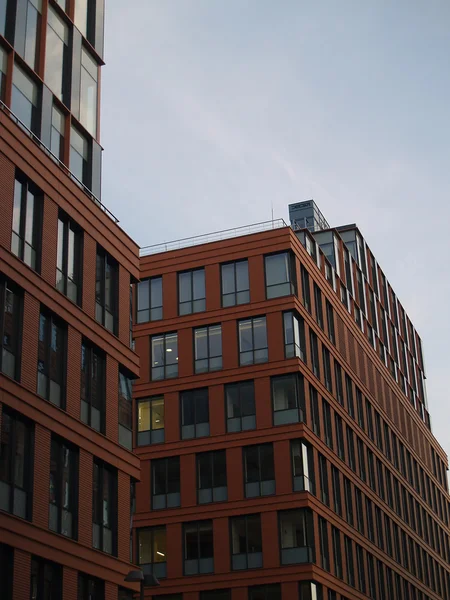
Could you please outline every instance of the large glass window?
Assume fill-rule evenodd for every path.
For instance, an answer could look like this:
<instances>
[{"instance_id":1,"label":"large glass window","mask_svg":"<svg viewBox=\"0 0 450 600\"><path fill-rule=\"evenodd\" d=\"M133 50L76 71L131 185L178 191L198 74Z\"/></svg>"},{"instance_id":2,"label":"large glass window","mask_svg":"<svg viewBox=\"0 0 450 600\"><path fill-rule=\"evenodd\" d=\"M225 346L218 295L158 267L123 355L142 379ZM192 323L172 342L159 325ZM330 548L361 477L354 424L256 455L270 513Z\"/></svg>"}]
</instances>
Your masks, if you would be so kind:
<instances>
[{"instance_id":1,"label":"large glass window","mask_svg":"<svg viewBox=\"0 0 450 600\"><path fill-rule=\"evenodd\" d=\"M209 416L208 388L185 391L180 394L181 408L181 429L182 439L189 439L199 437L208 436L210 432Z\"/></svg>"},{"instance_id":2,"label":"large glass window","mask_svg":"<svg viewBox=\"0 0 450 600\"><path fill-rule=\"evenodd\" d=\"M222 306L225 307L248 303L250 300L248 265L248 260L246 260L221 265L222 297Z\"/></svg>"},{"instance_id":3,"label":"large glass window","mask_svg":"<svg viewBox=\"0 0 450 600\"><path fill-rule=\"evenodd\" d=\"M65 22L61 19L53 8L49 5L47 19L47 30L45 60L45 82L59 100L68 105L68 94L70 87L70 75L68 70L69 64L69 29Z\"/></svg>"},{"instance_id":4,"label":"large glass window","mask_svg":"<svg viewBox=\"0 0 450 600\"><path fill-rule=\"evenodd\" d=\"M117 262L106 252L97 245L96 266L96 320L113 333L117 333L118 323L118 283L119 267Z\"/></svg>"},{"instance_id":5,"label":"large glass window","mask_svg":"<svg viewBox=\"0 0 450 600\"><path fill-rule=\"evenodd\" d=\"M180 460L179 456L158 459L151 460L152 478L152 510L180 507Z\"/></svg>"},{"instance_id":6,"label":"large glass window","mask_svg":"<svg viewBox=\"0 0 450 600\"><path fill-rule=\"evenodd\" d=\"M199 504L223 501L227 501L227 484L226 461L226 454L225 450L217 450L219 451L206 452L197 454L197 480L198 500Z\"/></svg>"},{"instance_id":7,"label":"large glass window","mask_svg":"<svg viewBox=\"0 0 450 600\"><path fill-rule=\"evenodd\" d=\"M14 191L14 199L12 233L11 251L33 269L39 272L40 266L40 254L42 230L42 211L41 192L30 182L21 176L16 175Z\"/></svg>"},{"instance_id":8,"label":"large glass window","mask_svg":"<svg viewBox=\"0 0 450 600\"><path fill-rule=\"evenodd\" d=\"M210 371L219 370L222 368L222 330L221 325L213 325L194 330L194 345L195 373L202 373Z\"/></svg>"},{"instance_id":9,"label":"large glass window","mask_svg":"<svg viewBox=\"0 0 450 600\"><path fill-rule=\"evenodd\" d=\"M98 431L104 431L105 423L105 374L106 364L105 355L95 347L83 342L81 350L81 420L89 425Z\"/></svg>"},{"instance_id":10,"label":"large glass window","mask_svg":"<svg viewBox=\"0 0 450 600\"><path fill-rule=\"evenodd\" d=\"M11 110L26 128L30 130L37 135L39 135L39 94L38 85L16 64L14 65L13 80L11 102Z\"/></svg>"},{"instance_id":11,"label":"large glass window","mask_svg":"<svg viewBox=\"0 0 450 600\"><path fill-rule=\"evenodd\" d=\"M282 600L281 591L281 586L278 582L274 584L270 584L253 586L248 588L248 600Z\"/></svg>"},{"instance_id":12,"label":"large glass window","mask_svg":"<svg viewBox=\"0 0 450 600\"><path fill-rule=\"evenodd\" d=\"M297 373L271 377L272 390L273 412L274 425L280 425L304 421L305 411L305 397L303 376Z\"/></svg>"},{"instance_id":13,"label":"large glass window","mask_svg":"<svg viewBox=\"0 0 450 600\"><path fill-rule=\"evenodd\" d=\"M130 450L132 449L133 433L132 410L132 377L126 372L120 369L119 374L119 392L118 397L119 417L119 444Z\"/></svg>"},{"instance_id":14,"label":"large glass window","mask_svg":"<svg viewBox=\"0 0 450 600\"><path fill-rule=\"evenodd\" d=\"M137 284L137 324L150 321L159 320L163 318L163 302L162 281L162 277L154 277L154 278L143 280Z\"/></svg>"},{"instance_id":15,"label":"large glass window","mask_svg":"<svg viewBox=\"0 0 450 600\"><path fill-rule=\"evenodd\" d=\"M261 568L263 564L262 546L261 523L260 514L255 515L248 515L231 518L232 560L232 570L239 570L257 568Z\"/></svg>"},{"instance_id":16,"label":"large glass window","mask_svg":"<svg viewBox=\"0 0 450 600\"><path fill-rule=\"evenodd\" d=\"M147 445L164 442L165 413L164 406L164 396L158 396L153 398L137 399L138 424L137 443L138 446Z\"/></svg>"},{"instance_id":17,"label":"large glass window","mask_svg":"<svg viewBox=\"0 0 450 600\"><path fill-rule=\"evenodd\" d=\"M81 258L82 242L82 234L78 226L71 221L67 216L61 213L58 220L58 236L57 255L56 286L58 290L67 296L75 303L81 304L81 290L82 276L81 272L82 264Z\"/></svg>"},{"instance_id":18,"label":"large glass window","mask_svg":"<svg viewBox=\"0 0 450 600\"><path fill-rule=\"evenodd\" d=\"M65 400L66 349L66 327L52 314L41 310L39 324L38 357L38 362L37 393L59 407L64 408Z\"/></svg>"},{"instance_id":19,"label":"large glass window","mask_svg":"<svg viewBox=\"0 0 450 600\"><path fill-rule=\"evenodd\" d=\"M314 476L313 453L312 448L301 440L291 440L291 449L293 476L293 487L294 491L308 491L314 494Z\"/></svg>"},{"instance_id":20,"label":"large glass window","mask_svg":"<svg viewBox=\"0 0 450 600\"><path fill-rule=\"evenodd\" d=\"M288 564L309 563L313 561L313 547L314 543L312 511L305 509L296 509L298 510L279 511L279 522L281 542L281 560L282 564Z\"/></svg>"},{"instance_id":21,"label":"large glass window","mask_svg":"<svg viewBox=\"0 0 450 600\"><path fill-rule=\"evenodd\" d=\"M298 313L290 311L283 314L284 330L285 354L286 358L291 358L295 356L299 357L303 362L305 359L305 339L304 320Z\"/></svg>"},{"instance_id":22,"label":"large glass window","mask_svg":"<svg viewBox=\"0 0 450 600\"><path fill-rule=\"evenodd\" d=\"M0 371L4 374L14 379L19 379L20 375L20 371L22 312L22 295L16 287L8 280L0 278L0 345L1 349L0 360Z\"/></svg>"},{"instance_id":23,"label":"large glass window","mask_svg":"<svg viewBox=\"0 0 450 600\"><path fill-rule=\"evenodd\" d=\"M30 600L60 600L62 597L62 566L33 556L31 560Z\"/></svg>"},{"instance_id":24,"label":"large glass window","mask_svg":"<svg viewBox=\"0 0 450 600\"><path fill-rule=\"evenodd\" d=\"M252 497L263 496L275 494L275 479L274 466L273 447L272 443L248 446L243 448L244 466L245 494L247 498Z\"/></svg>"},{"instance_id":25,"label":"large glass window","mask_svg":"<svg viewBox=\"0 0 450 600\"><path fill-rule=\"evenodd\" d=\"M93 547L109 554L117 555L117 471L100 461L94 460L93 471L93 498L92 502L93 510Z\"/></svg>"},{"instance_id":26,"label":"large glass window","mask_svg":"<svg viewBox=\"0 0 450 600\"><path fill-rule=\"evenodd\" d=\"M69 167L71 172L79 182L80 182L89 189L91 186L91 176L90 157L91 151L89 141L72 125L70 133L70 154Z\"/></svg>"},{"instance_id":27,"label":"large glass window","mask_svg":"<svg viewBox=\"0 0 450 600\"><path fill-rule=\"evenodd\" d=\"M153 575L157 578L165 578L167 569L167 552L166 531L166 527L151 527L153 528L137 529L138 547L138 562L145 575Z\"/></svg>"},{"instance_id":28,"label":"large glass window","mask_svg":"<svg viewBox=\"0 0 450 600\"><path fill-rule=\"evenodd\" d=\"M152 378L153 381L177 377L178 375L178 338L177 333L168 333L151 337L151 355Z\"/></svg>"},{"instance_id":29,"label":"large glass window","mask_svg":"<svg viewBox=\"0 0 450 600\"><path fill-rule=\"evenodd\" d=\"M268 349L266 323L266 317L255 317L255 318L239 321L238 325L239 331L239 344L240 364L241 366L259 363L267 362L268 358Z\"/></svg>"},{"instance_id":30,"label":"large glass window","mask_svg":"<svg viewBox=\"0 0 450 600\"><path fill-rule=\"evenodd\" d=\"M0 101L4 102L5 98L6 76L7 72L7 68L8 56L5 50L0 46ZM4 2L0 6L0 34L2 34L2 11L6 10L6 6Z\"/></svg>"},{"instance_id":31,"label":"large glass window","mask_svg":"<svg viewBox=\"0 0 450 600\"><path fill-rule=\"evenodd\" d=\"M204 574L214 572L213 528L211 520L193 522L184 524L183 533L184 531L184 575Z\"/></svg>"},{"instance_id":32,"label":"large glass window","mask_svg":"<svg viewBox=\"0 0 450 600\"><path fill-rule=\"evenodd\" d=\"M65 162L65 150L64 146L65 142L65 115L57 108L53 105L52 112L52 121L51 132L50 149L54 156L63 162Z\"/></svg>"},{"instance_id":33,"label":"large glass window","mask_svg":"<svg viewBox=\"0 0 450 600\"><path fill-rule=\"evenodd\" d=\"M104 592L104 581L88 575L79 572L78 577L78 600L104 600L105 597Z\"/></svg>"},{"instance_id":34,"label":"large glass window","mask_svg":"<svg viewBox=\"0 0 450 600\"><path fill-rule=\"evenodd\" d=\"M82 47L81 56L81 71L80 94L80 122L95 139L97 132L97 90L98 66L96 62L84 47Z\"/></svg>"},{"instance_id":35,"label":"large glass window","mask_svg":"<svg viewBox=\"0 0 450 600\"><path fill-rule=\"evenodd\" d=\"M185 315L193 313L202 312L206 310L205 270L203 268L185 272L178 273L179 315Z\"/></svg>"},{"instance_id":36,"label":"large glass window","mask_svg":"<svg viewBox=\"0 0 450 600\"><path fill-rule=\"evenodd\" d=\"M296 284L295 261L294 255L288 252L271 255L265 257L265 268L266 290L266 295L267 299L290 295L296 293Z\"/></svg>"},{"instance_id":37,"label":"large glass window","mask_svg":"<svg viewBox=\"0 0 450 600\"><path fill-rule=\"evenodd\" d=\"M51 445L50 470L49 505L49 528L54 531L71 538L76 539L77 535L78 484L78 451L64 441L52 436Z\"/></svg>"},{"instance_id":38,"label":"large glass window","mask_svg":"<svg viewBox=\"0 0 450 600\"><path fill-rule=\"evenodd\" d=\"M254 393L254 381L244 381L225 385L225 390L227 417L227 432L233 432L256 429L256 411Z\"/></svg>"},{"instance_id":39,"label":"large glass window","mask_svg":"<svg viewBox=\"0 0 450 600\"><path fill-rule=\"evenodd\" d=\"M17 413L7 410L4 404L2 413L1 426L0 451L0 509L25 519L30 519L32 484L31 477L32 471L32 443L33 425L21 417Z\"/></svg>"},{"instance_id":40,"label":"large glass window","mask_svg":"<svg viewBox=\"0 0 450 600\"><path fill-rule=\"evenodd\" d=\"M40 36L41 22L42 0L28 0L27 4L26 13L25 51L25 53L23 57L27 63L33 70L37 70L39 58L39 48Z\"/></svg>"}]
</instances>

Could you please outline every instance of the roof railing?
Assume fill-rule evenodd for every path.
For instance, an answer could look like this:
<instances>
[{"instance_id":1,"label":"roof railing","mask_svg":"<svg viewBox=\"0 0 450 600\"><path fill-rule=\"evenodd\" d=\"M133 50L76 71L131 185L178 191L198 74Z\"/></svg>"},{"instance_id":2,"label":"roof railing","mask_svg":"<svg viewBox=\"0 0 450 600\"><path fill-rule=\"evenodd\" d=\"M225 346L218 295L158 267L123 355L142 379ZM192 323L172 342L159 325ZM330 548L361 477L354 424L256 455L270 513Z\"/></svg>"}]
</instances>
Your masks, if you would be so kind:
<instances>
[{"instance_id":1,"label":"roof railing","mask_svg":"<svg viewBox=\"0 0 450 600\"><path fill-rule=\"evenodd\" d=\"M115 215L101 202L83 182L79 180L61 160L43 143L41 139L28 128L11 110L4 102L0 100L0 109L7 113L13 122L15 122L53 161L57 163L62 170L77 184L90 199L98 205L100 209L104 212L117 224L119 221Z\"/></svg>"}]
</instances>

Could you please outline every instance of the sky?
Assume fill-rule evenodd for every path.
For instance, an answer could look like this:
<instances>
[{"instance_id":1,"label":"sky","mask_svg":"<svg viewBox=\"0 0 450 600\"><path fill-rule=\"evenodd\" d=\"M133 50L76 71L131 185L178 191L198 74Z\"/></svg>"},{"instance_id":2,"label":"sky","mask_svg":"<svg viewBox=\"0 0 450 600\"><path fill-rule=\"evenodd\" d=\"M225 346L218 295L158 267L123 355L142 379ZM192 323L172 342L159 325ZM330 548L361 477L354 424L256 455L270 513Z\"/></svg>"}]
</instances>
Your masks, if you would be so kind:
<instances>
[{"instance_id":1,"label":"sky","mask_svg":"<svg viewBox=\"0 0 450 600\"><path fill-rule=\"evenodd\" d=\"M434 435L450 454L449 350L450 258L450 68L450 2L444 0L207 0L108 0L106 14L106 65L102 70L103 201L119 219L122 227L142 246L269 220L272 216L288 220L288 204L313 198L332 226L356 222L422 338L426 362L428 399Z\"/></svg>"}]
</instances>

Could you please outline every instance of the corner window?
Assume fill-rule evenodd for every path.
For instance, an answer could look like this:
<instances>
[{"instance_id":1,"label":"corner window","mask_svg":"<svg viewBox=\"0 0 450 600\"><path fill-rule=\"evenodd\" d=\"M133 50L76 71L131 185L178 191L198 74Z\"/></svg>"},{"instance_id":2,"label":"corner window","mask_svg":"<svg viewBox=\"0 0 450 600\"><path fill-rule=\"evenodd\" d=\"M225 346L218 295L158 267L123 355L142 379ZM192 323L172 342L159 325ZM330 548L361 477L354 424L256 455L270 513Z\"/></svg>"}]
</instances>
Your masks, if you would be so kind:
<instances>
[{"instance_id":1,"label":"corner window","mask_svg":"<svg viewBox=\"0 0 450 600\"><path fill-rule=\"evenodd\" d=\"M38 272L40 269L40 261L42 230L42 193L30 182L20 175L16 175L14 193L14 199L12 233L11 249L12 253L22 260L30 267Z\"/></svg>"},{"instance_id":2,"label":"corner window","mask_svg":"<svg viewBox=\"0 0 450 600\"><path fill-rule=\"evenodd\" d=\"M152 510L180 507L180 459L178 455L174 457L170 457L152 460L151 462L152 476Z\"/></svg>"},{"instance_id":3,"label":"corner window","mask_svg":"<svg viewBox=\"0 0 450 600\"><path fill-rule=\"evenodd\" d=\"M105 384L106 362L105 356L101 351L85 342L83 342L81 350L81 420L98 431L103 432L105 425Z\"/></svg>"},{"instance_id":4,"label":"corner window","mask_svg":"<svg viewBox=\"0 0 450 600\"><path fill-rule=\"evenodd\" d=\"M263 564L261 524L260 514L255 515L248 515L230 518L231 528L232 552L232 570L240 570L257 568L261 568Z\"/></svg>"},{"instance_id":5,"label":"corner window","mask_svg":"<svg viewBox=\"0 0 450 600\"><path fill-rule=\"evenodd\" d=\"M118 326L118 289L119 267L118 263L106 252L97 245L96 266L96 310L95 314L96 320L102 324L107 329L116 335Z\"/></svg>"},{"instance_id":6,"label":"corner window","mask_svg":"<svg viewBox=\"0 0 450 600\"><path fill-rule=\"evenodd\" d=\"M222 330L220 324L211 326L200 328L194 330L195 370L195 374L218 370L222 369Z\"/></svg>"},{"instance_id":7,"label":"corner window","mask_svg":"<svg viewBox=\"0 0 450 600\"><path fill-rule=\"evenodd\" d=\"M305 362L305 339L304 320L298 313L290 311L283 314L284 330L285 354L286 358L298 357Z\"/></svg>"},{"instance_id":8,"label":"corner window","mask_svg":"<svg viewBox=\"0 0 450 600\"><path fill-rule=\"evenodd\" d=\"M36 135L40 134L39 111L39 90L38 86L25 72L25 71L16 64L14 64L11 103L11 110L14 114L26 128Z\"/></svg>"},{"instance_id":9,"label":"corner window","mask_svg":"<svg viewBox=\"0 0 450 600\"><path fill-rule=\"evenodd\" d=\"M70 65L69 46L69 29L64 20L60 18L55 10L49 5L47 17L47 30L45 60L45 82L59 100L61 100L68 107L68 101L70 73L69 70Z\"/></svg>"},{"instance_id":10,"label":"corner window","mask_svg":"<svg viewBox=\"0 0 450 600\"><path fill-rule=\"evenodd\" d=\"M246 260L221 265L222 299L222 306L226 307L248 303L250 300L248 265L248 260Z\"/></svg>"},{"instance_id":11,"label":"corner window","mask_svg":"<svg viewBox=\"0 0 450 600\"><path fill-rule=\"evenodd\" d=\"M79 572L78 577L78 600L104 600L105 596L104 581L88 575Z\"/></svg>"},{"instance_id":12,"label":"corner window","mask_svg":"<svg viewBox=\"0 0 450 600\"><path fill-rule=\"evenodd\" d=\"M139 565L145 575L154 575L157 579L167 577L167 552L166 531L165 527L155 527L137 530L138 546L138 557Z\"/></svg>"},{"instance_id":13,"label":"corner window","mask_svg":"<svg viewBox=\"0 0 450 600\"><path fill-rule=\"evenodd\" d=\"M0 357L0 372L14 379L19 380L20 376L21 342L22 314L22 295L19 291L9 280L0 278L0 346L1 350Z\"/></svg>"},{"instance_id":14,"label":"corner window","mask_svg":"<svg viewBox=\"0 0 450 600\"><path fill-rule=\"evenodd\" d=\"M90 144L86 137L79 132L73 125L70 132L70 154L69 167L72 174L76 179L80 183L87 188L90 189L91 185L91 149Z\"/></svg>"},{"instance_id":15,"label":"corner window","mask_svg":"<svg viewBox=\"0 0 450 600\"><path fill-rule=\"evenodd\" d=\"M209 419L209 412L208 389L200 389L187 391L180 393L181 407L181 434L182 439L189 439L199 437L208 436L210 432Z\"/></svg>"},{"instance_id":16,"label":"corner window","mask_svg":"<svg viewBox=\"0 0 450 600\"><path fill-rule=\"evenodd\" d=\"M296 293L296 284L295 261L295 256L288 251L283 253L265 256L265 267L266 295L267 299L291 295Z\"/></svg>"},{"instance_id":17,"label":"corner window","mask_svg":"<svg viewBox=\"0 0 450 600\"><path fill-rule=\"evenodd\" d=\"M109 554L117 556L117 471L100 461L94 460L93 469L93 497L92 501L93 531L93 547Z\"/></svg>"},{"instance_id":18,"label":"corner window","mask_svg":"<svg viewBox=\"0 0 450 600\"><path fill-rule=\"evenodd\" d=\"M254 429L256 428L256 411L254 393L254 381L244 381L225 385L225 390L227 417L227 429L228 433Z\"/></svg>"},{"instance_id":19,"label":"corner window","mask_svg":"<svg viewBox=\"0 0 450 600\"><path fill-rule=\"evenodd\" d=\"M293 477L293 491L308 491L314 494L314 476L313 453L312 448L301 440L291 440L291 450Z\"/></svg>"},{"instance_id":20,"label":"corner window","mask_svg":"<svg viewBox=\"0 0 450 600\"><path fill-rule=\"evenodd\" d=\"M61 565L33 556L31 560L31 571L30 590L32 599L59 600L62 596L62 569Z\"/></svg>"},{"instance_id":21,"label":"corner window","mask_svg":"<svg viewBox=\"0 0 450 600\"><path fill-rule=\"evenodd\" d=\"M227 500L227 484L226 461L226 454L225 450L217 450L219 451L206 452L197 454L197 473L198 487L197 491L199 504L203 504L207 503L225 501Z\"/></svg>"},{"instance_id":22,"label":"corner window","mask_svg":"<svg viewBox=\"0 0 450 600\"><path fill-rule=\"evenodd\" d=\"M0 510L8 512L24 519L30 519L31 515L32 481L31 477L33 469L32 458L33 425L18 414L9 410L3 405L1 424L0 453Z\"/></svg>"},{"instance_id":23,"label":"corner window","mask_svg":"<svg viewBox=\"0 0 450 600\"><path fill-rule=\"evenodd\" d=\"M165 415L164 396L158 396L153 398L137 399L138 426L137 439L137 445L140 446L160 443L164 442Z\"/></svg>"},{"instance_id":24,"label":"corner window","mask_svg":"<svg viewBox=\"0 0 450 600\"><path fill-rule=\"evenodd\" d=\"M41 310L39 324L37 393L55 405L61 408L65 408L65 386L66 364L66 328L54 315Z\"/></svg>"},{"instance_id":25,"label":"corner window","mask_svg":"<svg viewBox=\"0 0 450 600\"><path fill-rule=\"evenodd\" d=\"M266 362L268 361L268 349L266 323L266 317L258 317L238 322L239 335L239 345L240 365L242 366Z\"/></svg>"},{"instance_id":26,"label":"corner window","mask_svg":"<svg viewBox=\"0 0 450 600\"><path fill-rule=\"evenodd\" d=\"M245 490L245 496L248 498L275 494L275 480L274 467L273 446L271 442L266 444L243 447Z\"/></svg>"},{"instance_id":27,"label":"corner window","mask_svg":"<svg viewBox=\"0 0 450 600\"><path fill-rule=\"evenodd\" d=\"M82 245L82 233L76 224L75 224L65 215L61 213L58 219L57 265L56 274L56 288L74 302L81 305L82 263L81 257Z\"/></svg>"},{"instance_id":28,"label":"corner window","mask_svg":"<svg viewBox=\"0 0 450 600\"><path fill-rule=\"evenodd\" d=\"M278 583L274 584L270 584L254 586L248 588L248 600L282 600L281 591L281 585Z\"/></svg>"},{"instance_id":29,"label":"corner window","mask_svg":"<svg viewBox=\"0 0 450 600\"><path fill-rule=\"evenodd\" d=\"M83 46L81 52L81 70L80 93L80 121L89 133L95 138L97 134L97 92L98 64Z\"/></svg>"},{"instance_id":30,"label":"corner window","mask_svg":"<svg viewBox=\"0 0 450 600\"><path fill-rule=\"evenodd\" d=\"M214 572L213 526L211 520L207 520L188 523L185 523L183 527L184 547L184 575L190 575L205 574Z\"/></svg>"},{"instance_id":31,"label":"corner window","mask_svg":"<svg viewBox=\"0 0 450 600\"><path fill-rule=\"evenodd\" d=\"M122 370L119 370L119 392L118 396L119 424L119 444L130 450L132 449L133 430L132 415L132 377L127 373Z\"/></svg>"},{"instance_id":32,"label":"corner window","mask_svg":"<svg viewBox=\"0 0 450 600\"><path fill-rule=\"evenodd\" d=\"M77 519L78 497L78 451L64 441L52 436L51 445L50 469L49 508L49 528L54 531L70 538L77 539Z\"/></svg>"},{"instance_id":33,"label":"corner window","mask_svg":"<svg viewBox=\"0 0 450 600\"><path fill-rule=\"evenodd\" d=\"M205 272L203 268L195 270L189 271L178 274L179 315L184 315L206 311L206 306Z\"/></svg>"},{"instance_id":34,"label":"corner window","mask_svg":"<svg viewBox=\"0 0 450 600\"><path fill-rule=\"evenodd\" d=\"M145 322L159 320L163 318L163 302L162 281L162 277L155 277L141 281L137 285L137 317L136 321L138 324Z\"/></svg>"},{"instance_id":35,"label":"corner window","mask_svg":"<svg viewBox=\"0 0 450 600\"><path fill-rule=\"evenodd\" d=\"M153 381L177 377L178 375L178 338L177 333L168 333L151 337L151 368Z\"/></svg>"},{"instance_id":36,"label":"corner window","mask_svg":"<svg viewBox=\"0 0 450 600\"><path fill-rule=\"evenodd\" d=\"M304 382L303 377L300 373L291 374L273 377L271 378L272 390L273 412L274 425L280 425L304 421L305 405Z\"/></svg>"},{"instance_id":37,"label":"corner window","mask_svg":"<svg viewBox=\"0 0 450 600\"><path fill-rule=\"evenodd\" d=\"M279 511L279 521L281 540L281 561L282 565L293 564L309 563L313 562L313 550L314 540L312 511L305 509L296 509L298 510Z\"/></svg>"}]
</instances>

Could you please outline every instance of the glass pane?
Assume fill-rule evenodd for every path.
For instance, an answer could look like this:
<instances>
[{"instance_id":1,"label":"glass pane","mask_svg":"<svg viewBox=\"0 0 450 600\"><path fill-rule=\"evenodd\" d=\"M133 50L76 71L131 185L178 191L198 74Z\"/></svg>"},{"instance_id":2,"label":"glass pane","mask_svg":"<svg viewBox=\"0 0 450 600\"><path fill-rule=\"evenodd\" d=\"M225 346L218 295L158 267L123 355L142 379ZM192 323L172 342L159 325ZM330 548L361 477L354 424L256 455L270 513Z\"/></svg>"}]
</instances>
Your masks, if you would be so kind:
<instances>
[{"instance_id":1,"label":"glass pane","mask_svg":"<svg viewBox=\"0 0 450 600\"><path fill-rule=\"evenodd\" d=\"M137 284L137 307L138 311L143 311L149 308L150 304L149 291L150 284L149 280L145 280Z\"/></svg>"},{"instance_id":2,"label":"glass pane","mask_svg":"<svg viewBox=\"0 0 450 600\"><path fill-rule=\"evenodd\" d=\"M191 272L187 272L185 273L180 273L178 277L179 295L179 301L182 302L192 301L191 284Z\"/></svg>"},{"instance_id":3,"label":"glass pane","mask_svg":"<svg viewBox=\"0 0 450 600\"><path fill-rule=\"evenodd\" d=\"M138 401L138 432L146 431L150 431L150 403L149 399L144 401Z\"/></svg>"},{"instance_id":4,"label":"glass pane","mask_svg":"<svg viewBox=\"0 0 450 600\"><path fill-rule=\"evenodd\" d=\"M222 275L222 294L231 294L235 292L235 263L230 264L222 265L221 269Z\"/></svg>"},{"instance_id":5,"label":"glass pane","mask_svg":"<svg viewBox=\"0 0 450 600\"><path fill-rule=\"evenodd\" d=\"M266 285L270 286L289 282L289 257L288 253L274 255L265 257L266 279Z\"/></svg>"},{"instance_id":6,"label":"glass pane","mask_svg":"<svg viewBox=\"0 0 450 600\"><path fill-rule=\"evenodd\" d=\"M27 430L25 424L18 420L16 420L16 434L14 460L14 486L24 489L25 487L25 466L27 447L26 449L27 441Z\"/></svg>"},{"instance_id":7,"label":"glass pane","mask_svg":"<svg viewBox=\"0 0 450 600\"><path fill-rule=\"evenodd\" d=\"M152 417L151 426L152 430L164 429L165 420L164 405L164 398L161 398L156 399L152 400L151 406L152 408Z\"/></svg>"},{"instance_id":8,"label":"glass pane","mask_svg":"<svg viewBox=\"0 0 450 600\"><path fill-rule=\"evenodd\" d=\"M194 401L193 397L191 393L187 392L187 393L182 394L181 398L182 406L182 425L193 425L195 422L195 414Z\"/></svg>"},{"instance_id":9,"label":"glass pane","mask_svg":"<svg viewBox=\"0 0 450 600\"><path fill-rule=\"evenodd\" d=\"M164 365L164 337L152 337L152 367L158 367Z\"/></svg>"},{"instance_id":10,"label":"glass pane","mask_svg":"<svg viewBox=\"0 0 450 600\"><path fill-rule=\"evenodd\" d=\"M210 358L213 357L222 357L222 335L221 326L219 325L210 327L209 328L209 354Z\"/></svg>"},{"instance_id":11,"label":"glass pane","mask_svg":"<svg viewBox=\"0 0 450 600\"><path fill-rule=\"evenodd\" d=\"M97 127L97 64L84 48L82 48L81 69L80 104L80 121L95 138Z\"/></svg>"},{"instance_id":12,"label":"glass pane","mask_svg":"<svg viewBox=\"0 0 450 600\"><path fill-rule=\"evenodd\" d=\"M243 291L249 289L248 264L247 260L236 263L236 284L237 292ZM238 297L239 300L239 294Z\"/></svg>"},{"instance_id":13,"label":"glass pane","mask_svg":"<svg viewBox=\"0 0 450 600\"><path fill-rule=\"evenodd\" d=\"M264 316L261 318L253 319L254 346L255 349L264 348L268 347L267 345L266 320Z\"/></svg>"},{"instance_id":14,"label":"glass pane","mask_svg":"<svg viewBox=\"0 0 450 600\"><path fill-rule=\"evenodd\" d=\"M138 530L138 561L140 565L152 563L152 539L151 530Z\"/></svg>"},{"instance_id":15,"label":"glass pane","mask_svg":"<svg viewBox=\"0 0 450 600\"><path fill-rule=\"evenodd\" d=\"M63 99L63 73L65 48L68 43L68 27L58 16L50 5L48 12L48 21L46 45L45 66L45 81L54 94L61 100Z\"/></svg>"},{"instance_id":16,"label":"glass pane","mask_svg":"<svg viewBox=\"0 0 450 600\"><path fill-rule=\"evenodd\" d=\"M152 308L161 307L163 303L162 298L162 277L152 279L150 282L151 290L151 304Z\"/></svg>"},{"instance_id":17,"label":"glass pane","mask_svg":"<svg viewBox=\"0 0 450 600\"><path fill-rule=\"evenodd\" d=\"M286 375L288 376L274 377L272 381L273 403L274 411L278 411L292 409L297 407L297 394L296 379L295 375Z\"/></svg>"},{"instance_id":18,"label":"glass pane","mask_svg":"<svg viewBox=\"0 0 450 600\"><path fill-rule=\"evenodd\" d=\"M253 348L253 341L252 320L244 321L239 322L239 348L241 353L244 352L251 351Z\"/></svg>"},{"instance_id":19,"label":"glass pane","mask_svg":"<svg viewBox=\"0 0 450 600\"><path fill-rule=\"evenodd\" d=\"M203 328L201 329L196 329L194 334L195 338L194 344L195 346L195 359L197 360L209 357L208 356L208 328Z\"/></svg>"},{"instance_id":20,"label":"glass pane","mask_svg":"<svg viewBox=\"0 0 450 600\"><path fill-rule=\"evenodd\" d=\"M166 562L166 553L167 555L166 546L166 532L165 528L159 528L153 531L153 546L152 550L153 556L153 562L156 563L162 562Z\"/></svg>"},{"instance_id":21,"label":"glass pane","mask_svg":"<svg viewBox=\"0 0 450 600\"><path fill-rule=\"evenodd\" d=\"M193 300L196 300L205 298L205 274L204 269L200 269L192 272L193 279Z\"/></svg>"},{"instance_id":22,"label":"glass pane","mask_svg":"<svg viewBox=\"0 0 450 600\"><path fill-rule=\"evenodd\" d=\"M166 365L178 365L178 338L176 333L173 334L166 334L165 339L165 346L166 352L165 361Z\"/></svg>"}]
</instances>

